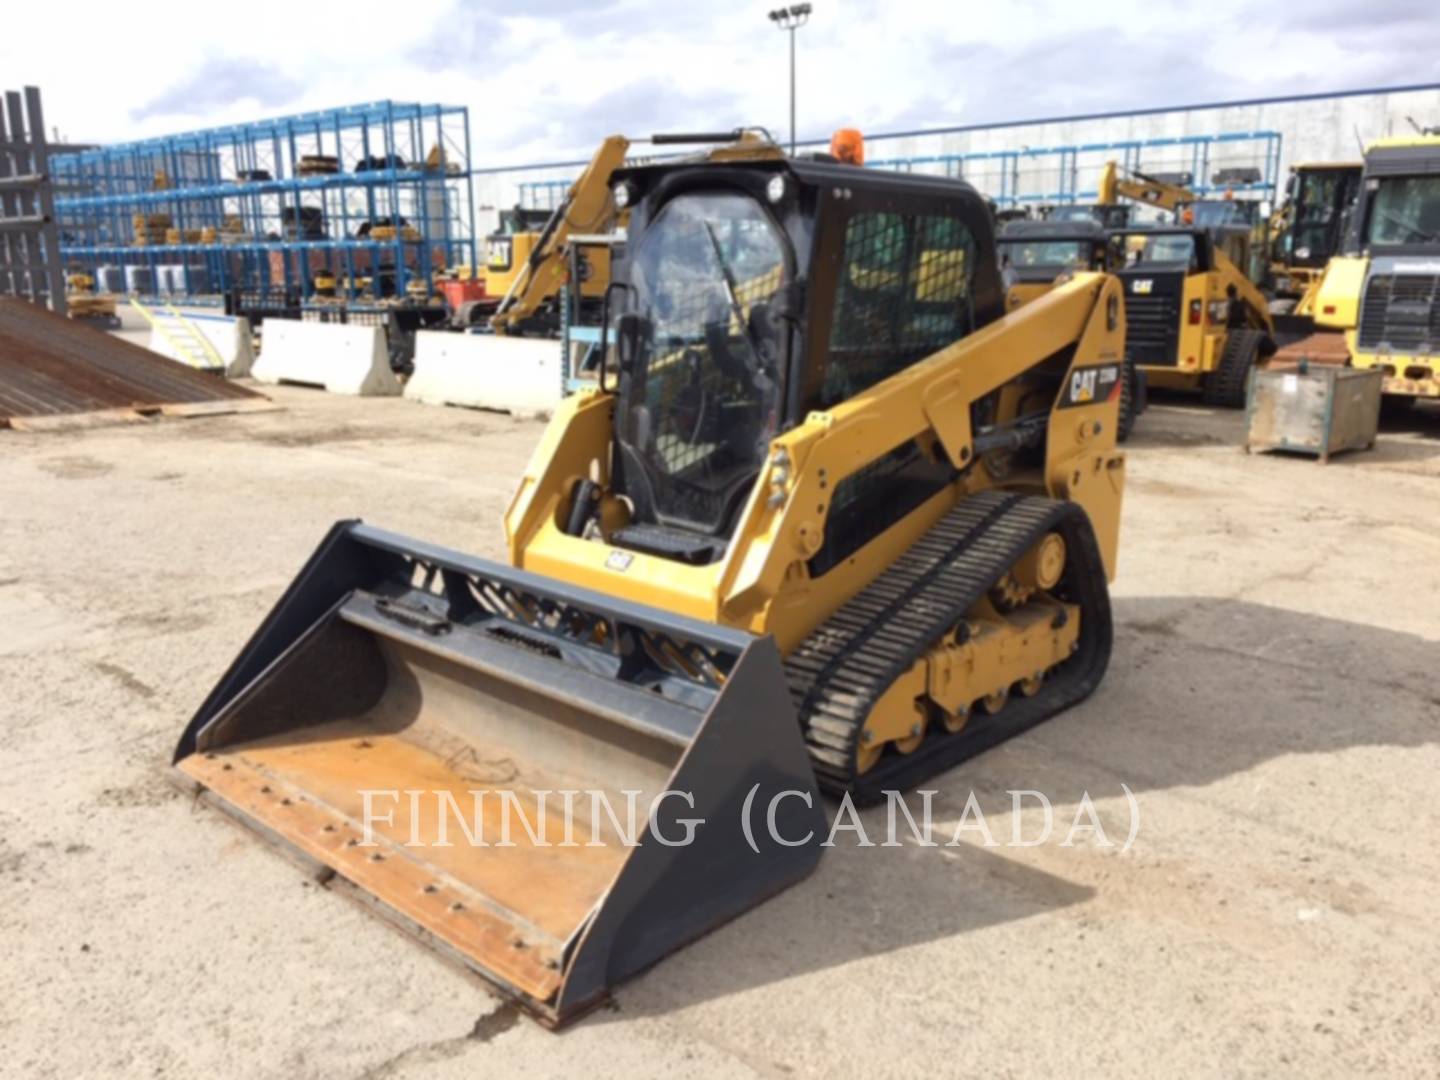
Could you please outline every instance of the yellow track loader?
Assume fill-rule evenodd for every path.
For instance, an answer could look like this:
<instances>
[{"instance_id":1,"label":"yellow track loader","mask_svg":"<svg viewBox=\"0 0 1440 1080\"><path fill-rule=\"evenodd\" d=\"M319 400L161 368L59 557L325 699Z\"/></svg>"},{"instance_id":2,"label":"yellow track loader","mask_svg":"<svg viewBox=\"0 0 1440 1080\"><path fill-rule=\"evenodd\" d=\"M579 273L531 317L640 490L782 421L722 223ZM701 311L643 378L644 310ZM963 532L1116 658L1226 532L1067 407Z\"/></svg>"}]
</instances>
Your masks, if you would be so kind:
<instances>
[{"instance_id":1,"label":"yellow track loader","mask_svg":"<svg viewBox=\"0 0 1440 1080\"><path fill-rule=\"evenodd\" d=\"M1134 228L1115 233L1126 263L1117 273L1125 285L1127 319L1127 357L1144 375L1149 387L1201 391L1207 404L1225 407L1243 407L1250 369L1275 352L1274 329L1266 298L1226 254L1215 231L1199 225Z\"/></svg>"},{"instance_id":2,"label":"yellow track loader","mask_svg":"<svg viewBox=\"0 0 1440 1080\"><path fill-rule=\"evenodd\" d=\"M213 800L482 976L551 1024L592 1008L612 985L804 877L818 861L826 828L818 792L872 801L925 780L1084 699L1098 687L1112 647L1108 581L1115 569L1125 460L1115 443L1125 327L1123 293L1115 277L1083 272L1008 315L985 200L965 182L784 157L770 145L615 171L615 201L632 209L628 242L609 294L614 355L596 387L565 399L543 434L504 519L509 563L489 562L351 521L336 525L187 726L174 755L179 770Z\"/></svg>"}]
</instances>

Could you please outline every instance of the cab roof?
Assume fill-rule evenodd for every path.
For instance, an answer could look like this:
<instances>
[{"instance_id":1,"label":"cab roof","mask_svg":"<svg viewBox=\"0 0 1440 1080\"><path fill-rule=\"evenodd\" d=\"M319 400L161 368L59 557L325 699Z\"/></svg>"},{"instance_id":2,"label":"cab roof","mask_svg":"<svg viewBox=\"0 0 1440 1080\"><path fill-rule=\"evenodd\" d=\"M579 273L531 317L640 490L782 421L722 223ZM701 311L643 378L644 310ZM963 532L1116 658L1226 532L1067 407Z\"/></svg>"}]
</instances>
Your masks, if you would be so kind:
<instances>
[{"instance_id":1,"label":"cab roof","mask_svg":"<svg viewBox=\"0 0 1440 1080\"><path fill-rule=\"evenodd\" d=\"M1096 220L1070 219L1066 220L1018 220L1007 222L1002 226L998 236L999 241L1028 239L1039 240L1078 240L1105 239L1107 232L1103 224Z\"/></svg>"},{"instance_id":2,"label":"cab roof","mask_svg":"<svg viewBox=\"0 0 1440 1080\"><path fill-rule=\"evenodd\" d=\"M633 178L647 180L657 175L691 169L734 169L770 172L780 169L787 171L802 185L819 188L827 187L881 193L949 198L982 198L977 190L965 180L928 174L896 171L841 163L833 159L794 157L711 161L701 156L629 166L615 171L615 179Z\"/></svg>"}]
</instances>

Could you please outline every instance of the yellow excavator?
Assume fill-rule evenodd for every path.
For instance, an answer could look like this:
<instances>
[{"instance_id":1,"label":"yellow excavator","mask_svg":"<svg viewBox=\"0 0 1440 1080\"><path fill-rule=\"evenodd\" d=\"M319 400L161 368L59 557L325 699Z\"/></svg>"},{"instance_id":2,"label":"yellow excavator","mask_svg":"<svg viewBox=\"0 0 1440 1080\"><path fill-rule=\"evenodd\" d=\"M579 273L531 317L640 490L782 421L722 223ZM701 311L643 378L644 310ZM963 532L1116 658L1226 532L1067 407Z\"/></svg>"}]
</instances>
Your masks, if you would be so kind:
<instances>
[{"instance_id":1,"label":"yellow excavator","mask_svg":"<svg viewBox=\"0 0 1440 1080\"><path fill-rule=\"evenodd\" d=\"M1331 259L1313 290L1314 333L1286 347L1282 354L1289 359L1308 359L1382 370L1384 401L1388 407L1407 406L1420 399L1440 399L1440 128L1426 128L1413 135L1381 139L1366 149L1362 180L1342 252Z\"/></svg>"},{"instance_id":2,"label":"yellow excavator","mask_svg":"<svg viewBox=\"0 0 1440 1080\"><path fill-rule=\"evenodd\" d=\"M623 164L632 142L621 135L605 139L579 177L570 186L560 204L539 223L535 217L542 212L517 210L502 215L500 230L487 238L485 280L487 293L500 298L488 315L489 326L496 334L517 334L538 329L549 332L559 327L558 295L572 274L571 244L581 237L611 234L624 213L613 205L609 178ZM576 252L581 300L598 303L610 284L610 247L594 243Z\"/></svg>"},{"instance_id":3,"label":"yellow excavator","mask_svg":"<svg viewBox=\"0 0 1440 1080\"><path fill-rule=\"evenodd\" d=\"M631 213L625 256L616 263L606 364L597 386L566 398L543 433L504 518L508 562L487 561L350 520L335 526L186 727L174 759L187 784L496 986L551 1025L580 1016L614 984L804 877L820 858L826 825L819 792L871 802L915 785L1083 700L1099 686L1112 645L1108 582L1116 568L1125 462L1115 443L1125 331L1124 296L1114 276L1083 272L1008 314L985 199L963 181L786 156L769 142L696 134L713 152L614 170L610 198Z\"/></svg>"},{"instance_id":4,"label":"yellow excavator","mask_svg":"<svg viewBox=\"0 0 1440 1080\"><path fill-rule=\"evenodd\" d=\"M1196 195L1188 188L1189 176L1156 176L1122 168L1118 162L1110 161L1103 166L1098 186L1097 203L1102 206L1117 205L1121 198L1177 215L1183 206L1196 201Z\"/></svg>"}]
</instances>

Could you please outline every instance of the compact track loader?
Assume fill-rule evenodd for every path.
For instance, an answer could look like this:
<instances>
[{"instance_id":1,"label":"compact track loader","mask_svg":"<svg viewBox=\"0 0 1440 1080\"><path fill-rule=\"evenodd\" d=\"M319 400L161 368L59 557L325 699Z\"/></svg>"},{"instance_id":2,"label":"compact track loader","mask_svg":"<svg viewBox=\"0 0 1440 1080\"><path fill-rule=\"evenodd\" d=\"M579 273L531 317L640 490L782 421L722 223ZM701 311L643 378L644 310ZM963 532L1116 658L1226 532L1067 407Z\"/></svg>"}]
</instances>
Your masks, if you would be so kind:
<instances>
[{"instance_id":1,"label":"compact track loader","mask_svg":"<svg viewBox=\"0 0 1440 1080\"><path fill-rule=\"evenodd\" d=\"M1008 315L985 200L961 181L789 158L765 147L617 170L614 197L632 211L627 248L607 295L615 353L597 388L566 398L544 433L505 516L509 565L469 557L352 521L337 524L189 724L174 755L179 769L218 803L549 1020L559 1024L597 1003L611 985L805 876L818 861L826 826L817 788L870 801L922 781L1082 700L1099 685L1112 645L1107 582L1115 567L1125 460L1114 445L1124 345L1124 297L1116 278L1083 272ZM633 836L622 819L628 792L641 807ZM495 839L512 813L509 844Z\"/></svg>"},{"instance_id":2,"label":"compact track loader","mask_svg":"<svg viewBox=\"0 0 1440 1080\"><path fill-rule=\"evenodd\" d=\"M1247 381L1252 368L1275 353L1274 323L1265 297L1225 252L1223 236L1212 228L1196 224L1181 226L1152 226L1115 232L1126 263L1118 272L1126 293L1128 359L1136 365L1150 387L1178 390L1200 390L1207 404L1236 408L1245 405Z\"/></svg>"}]
</instances>

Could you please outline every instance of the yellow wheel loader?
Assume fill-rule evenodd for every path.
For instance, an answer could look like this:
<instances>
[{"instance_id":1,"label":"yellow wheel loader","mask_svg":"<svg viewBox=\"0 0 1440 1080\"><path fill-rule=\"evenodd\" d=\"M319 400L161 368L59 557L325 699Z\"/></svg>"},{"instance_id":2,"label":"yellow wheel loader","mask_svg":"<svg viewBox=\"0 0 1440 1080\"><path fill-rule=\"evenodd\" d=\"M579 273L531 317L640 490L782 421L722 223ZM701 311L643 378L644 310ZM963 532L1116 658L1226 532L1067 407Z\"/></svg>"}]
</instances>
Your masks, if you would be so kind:
<instances>
[{"instance_id":1,"label":"yellow wheel loader","mask_svg":"<svg viewBox=\"0 0 1440 1080\"><path fill-rule=\"evenodd\" d=\"M1331 259L1313 291L1314 334L1285 348L1287 357L1305 357L1382 370L1386 406L1408 405L1420 399L1440 399L1440 131L1431 129L1409 136L1381 140L1366 150L1362 185L1355 204L1344 252Z\"/></svg>"},{"instance_id":2,"label":"yellow wheel loader","mask_svg":"<svg viewBox=\"0 0 1440 1080\"><path fill-rule=\"evenodd\" d=\"M1248 375L1254 366L1274 353L1273 324L1266 298L1226 254L1214 229L1198 225L1135 228L1115 233L1125 263L1117 273L1124 284L1127 319L1127 356L1144 375L1148 387L1202 391L1206 403L1229 408L1244 406Z\"/></svg>"},{"instance_id":3,"label":"yellow wheel loader","mask_svg":"<svg viewBox=\"0 0 1440 1080\"><path fill-rule=\"evenodd\" d=\"M614 354L597 387L566 399L543 434L505 517L509 564L486 561L351 521L337 524L188 725L174 755L179 771L219 804L554 1024L600 1002L610 986L804 877L818 861L826 827L818 790L869 801L920 782L1088 697L1104 675L1113 638L1107 583L1115 568L1125 461L1115 443L1125 322L1117 279L1084 272L1008 315L985 200L964 182L783 157L772 147L621 169L613 177L617 203L632 208L628 246L608 293Z\"/></svg>"},{"instance_id":4,"label":"yellow wheel loader","mask_svg":"<svg viewBox=\"0 0 1440 1080\"><path fill-rule=\"evenodd\" d=\"M1285 201L1268 223L1268 246L1270 254L1270 273L1277 297L1298 299L1296 314L1311 314L1313 299L1307 295L1331 257L1339 253L1343 237L1343 228L1358 193L1363 165L1348 163L1302 163L1292 166Z\"/></svg>"}]
</instances>

